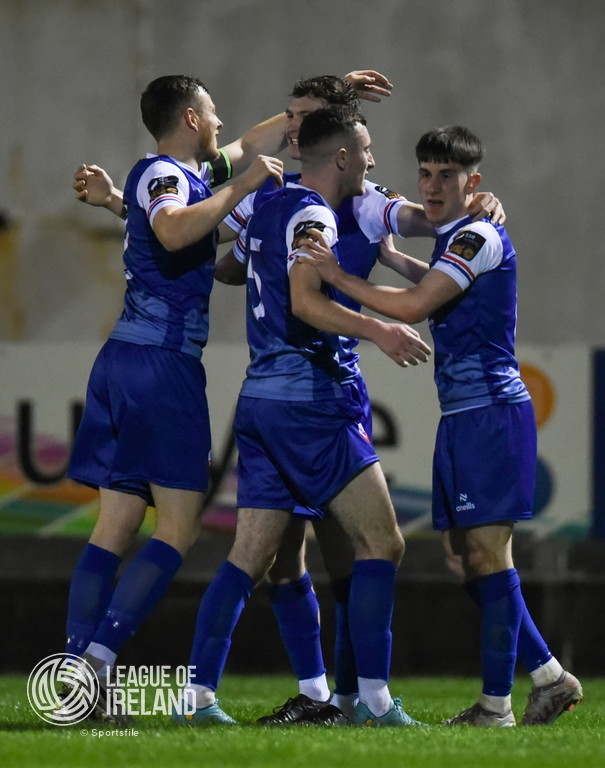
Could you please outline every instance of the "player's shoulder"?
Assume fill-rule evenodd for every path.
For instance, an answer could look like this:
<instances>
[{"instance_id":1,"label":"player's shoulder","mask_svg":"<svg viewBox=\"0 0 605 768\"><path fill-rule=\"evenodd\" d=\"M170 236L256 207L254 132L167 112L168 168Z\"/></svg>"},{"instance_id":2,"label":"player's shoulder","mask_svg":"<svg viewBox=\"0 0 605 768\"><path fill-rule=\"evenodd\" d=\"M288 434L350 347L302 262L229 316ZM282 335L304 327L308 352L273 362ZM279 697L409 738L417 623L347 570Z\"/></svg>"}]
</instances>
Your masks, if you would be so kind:
<instances>
[{"instance_id":1,"label":"player's shoulder","mask_svg":"<svg viewBox=\"0 0 605 768\"><path fill-rule=\"evenodd\" d=\"M406 201L406 198L398 192L394 191L387 187L366 179L364 183L365 187L364 197L373 197L377 199L385 199L388 201L397 200Z\"/></svg>"},{"instance_id":2,"label":"player's shoulder","mask_svg":"<svg viewBox=\"0 0 605 768\"><path fill-rule=\"evenodd\" d=\"M483 246L493 247L501 244L505 230L500 226L495 225L487 219L475 221L471 221L458 228L451 236L451 244L457 244L459 248L470 249L476 254Z\"/></svg>"}]
</instances>

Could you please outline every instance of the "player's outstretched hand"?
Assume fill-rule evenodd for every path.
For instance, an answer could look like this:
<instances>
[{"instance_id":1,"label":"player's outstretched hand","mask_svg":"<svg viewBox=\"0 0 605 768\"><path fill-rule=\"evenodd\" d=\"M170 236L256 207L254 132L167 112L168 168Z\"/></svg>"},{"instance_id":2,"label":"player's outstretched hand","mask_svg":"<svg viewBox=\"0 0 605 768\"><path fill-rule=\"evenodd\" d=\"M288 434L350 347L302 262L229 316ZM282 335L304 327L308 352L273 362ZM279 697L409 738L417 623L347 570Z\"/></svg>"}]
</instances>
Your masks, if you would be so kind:
<instances>
[{"instance_id":1,"label":"player's outstretched hand","mask_svg":"<svg viewBox=\"0 0 605 768\"><path fill-rule=\"evenodd\" d=\"M432 350L421 338L416 330L405 324L381 322L373 339L374 343L397 364L401 367L415 366L420 362L427 362Z\"/></svg>"},{"instance_id":2,"label":"player's outstretched hand","mask_svg":"<svg viewBox=\"0 0 605 768\"><path fill-rule=\"evenodd\" d=\"M74 181L71 186L76 192L76 199L94 206L103 206L107 207L111 200L113 189L113 184L112 180L106 172L101 168L95 165L81 164L73 175Z\"/></svg>"},{"instance_id":3,"label":"player's outstretched hand","mask_svg":"<svg viewBox=\"0 0 605 768\"><path fill-rule=\"evenodd\" d=\"M482 192L474 195L473 200L469 208L469 214L474 215L474 222L488 216L493 224L498 224L502 225L506 220L506 215L502 205L498 198L491 192Z\"/></svg>"},{"instance_id":4,"label":"player's outstretched hand","mask_svg":"<svg viewBox=\"0 0 605 768\"><path fill-rule=\"evenodd\" d=\"M380 102L382 97L390 97L393 86L385 76L378 72L371 70L356 70L345 75L343 79L349 82L356 92L359 98L375 102Z\"/></svg>"}]
</instances>

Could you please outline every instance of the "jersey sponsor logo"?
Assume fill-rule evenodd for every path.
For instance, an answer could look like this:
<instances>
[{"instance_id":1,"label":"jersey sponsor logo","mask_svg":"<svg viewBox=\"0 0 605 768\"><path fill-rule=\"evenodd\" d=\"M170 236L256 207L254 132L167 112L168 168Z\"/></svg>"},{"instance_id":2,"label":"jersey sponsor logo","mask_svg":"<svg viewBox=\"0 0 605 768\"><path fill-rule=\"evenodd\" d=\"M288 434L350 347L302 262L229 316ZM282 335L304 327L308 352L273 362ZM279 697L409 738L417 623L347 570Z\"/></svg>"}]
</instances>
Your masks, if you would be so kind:
<instances>
[{"instance_id":1,"label":"jersey sponsor logo","mask_svg":"<svg viewBox=\"0 0 605 768\"><path fill-rule=\"evenodd\" d=\"M395 199L399 199L403 196L383 186L379 186L375 186L375 190L383 195L390 200Z\"/></svg>"},{"instance_id":2,"label":"jersey sponsor logo","mask_svg":"<svg viewBox=\"0 0 605 768\"><path fill-rule=\"evenodd\" d=\"M472 260L477 254L486 241L484 237L475 232L467 230L460 233L455 236L451 244L448 248L448 252L458 256L467 261Z\"/></svg>"},{"instance_id":3,"label":"jersey sponsor logo","mask_svg":"<svg viewBox=\"0 0 605 768\"><path fill-rule=\"evenodd\" d=\"M178 194L178 176L168 176L166 177L159 177L152 179L148 185L148 190L150 197L150 202L165 194Z\"/></svg>"},{"instance_id":4,"label":"jersey sponsor logo","mask_svg":"<svg viewBox=\"0 0 605 768\"><path fill-rule=\"evenodd\" d=\"M305 221L299 223L295 228L293 238L292 249L295 250L299 247L301 240L307 236L308 230L312 229L316 229L322 232L325 230L325 223L318 221Z\"/></svg>"}]
</instances>

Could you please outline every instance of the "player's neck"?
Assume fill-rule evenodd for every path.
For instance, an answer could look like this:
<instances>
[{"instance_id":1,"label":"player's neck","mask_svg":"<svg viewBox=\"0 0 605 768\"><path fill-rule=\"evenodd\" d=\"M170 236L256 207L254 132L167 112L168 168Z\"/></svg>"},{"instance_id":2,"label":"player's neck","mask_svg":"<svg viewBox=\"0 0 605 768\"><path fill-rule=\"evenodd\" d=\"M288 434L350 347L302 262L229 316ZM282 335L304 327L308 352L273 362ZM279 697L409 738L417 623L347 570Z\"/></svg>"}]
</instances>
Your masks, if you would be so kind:
<instances>
[{"instance_id":1,"label":"player's neck","mask_svg":"<svg viewBox=\"0 0 605 768\"><path fill-rule=\"evenodd\" d=\"M157 154L166 155L180 162L193 168L199 169L201 165L201 161L189 147L185 147L180 143L166 139L158 141L157 148Z\"/></svg>"},{"instance_id":2,"label":"player's neck","mask_svg":"<svg viewBox=\"0 0 605 768\"><path fill-rule=\"evenodd\" d=\"M329 178L322 174L318 174L307 171L302 174L300 182L303 186L310 188L319 193L333 210L337 209L342 201L343 197L342 192L336 179Z\"/></svg>"}]
</instances>

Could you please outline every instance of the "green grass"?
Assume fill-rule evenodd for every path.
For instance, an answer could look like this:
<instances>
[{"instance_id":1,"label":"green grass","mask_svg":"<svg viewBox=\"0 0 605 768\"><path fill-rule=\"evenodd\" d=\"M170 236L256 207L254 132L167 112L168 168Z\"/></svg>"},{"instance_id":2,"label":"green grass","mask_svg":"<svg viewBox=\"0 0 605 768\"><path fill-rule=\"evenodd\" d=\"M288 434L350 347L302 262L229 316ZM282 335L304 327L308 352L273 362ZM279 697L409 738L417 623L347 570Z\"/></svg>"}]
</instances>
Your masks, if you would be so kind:
<instances>
[{"instance_id":1,"label":"green grass","mask_svg":"<svg viewBox=\"0 0 605 768\"><path fill-rule=\"evenodd\" d=\"M466 768L577 768L602 768L605 764L605 679L583 680L585 702L573 712L565 714L551 726L542 728L473 729L437 727L440 720L475 702L479 686L478 680L453 678L416 678L391 681L393 695L403 694L405 707L413 716L436 727L428 729L405 728L373 729L349 727L334 729L292 727L268 729L255 726L254 720L297 692L291 677L242 677L226 675L220 690L222 707L243 724L233 727L188 728L174 725L166 718L153 716L139 717L134 727L138 735L110 734L107 727L88 722L67 728L44 724L30 709L26 695L26 677L0 676L0 767L5 768L122 768L143 766L147 768L299 768ZM514 710L520 720L529 686L525 679L519 679L514 690Z\"/></svg>"}]
</instances>

